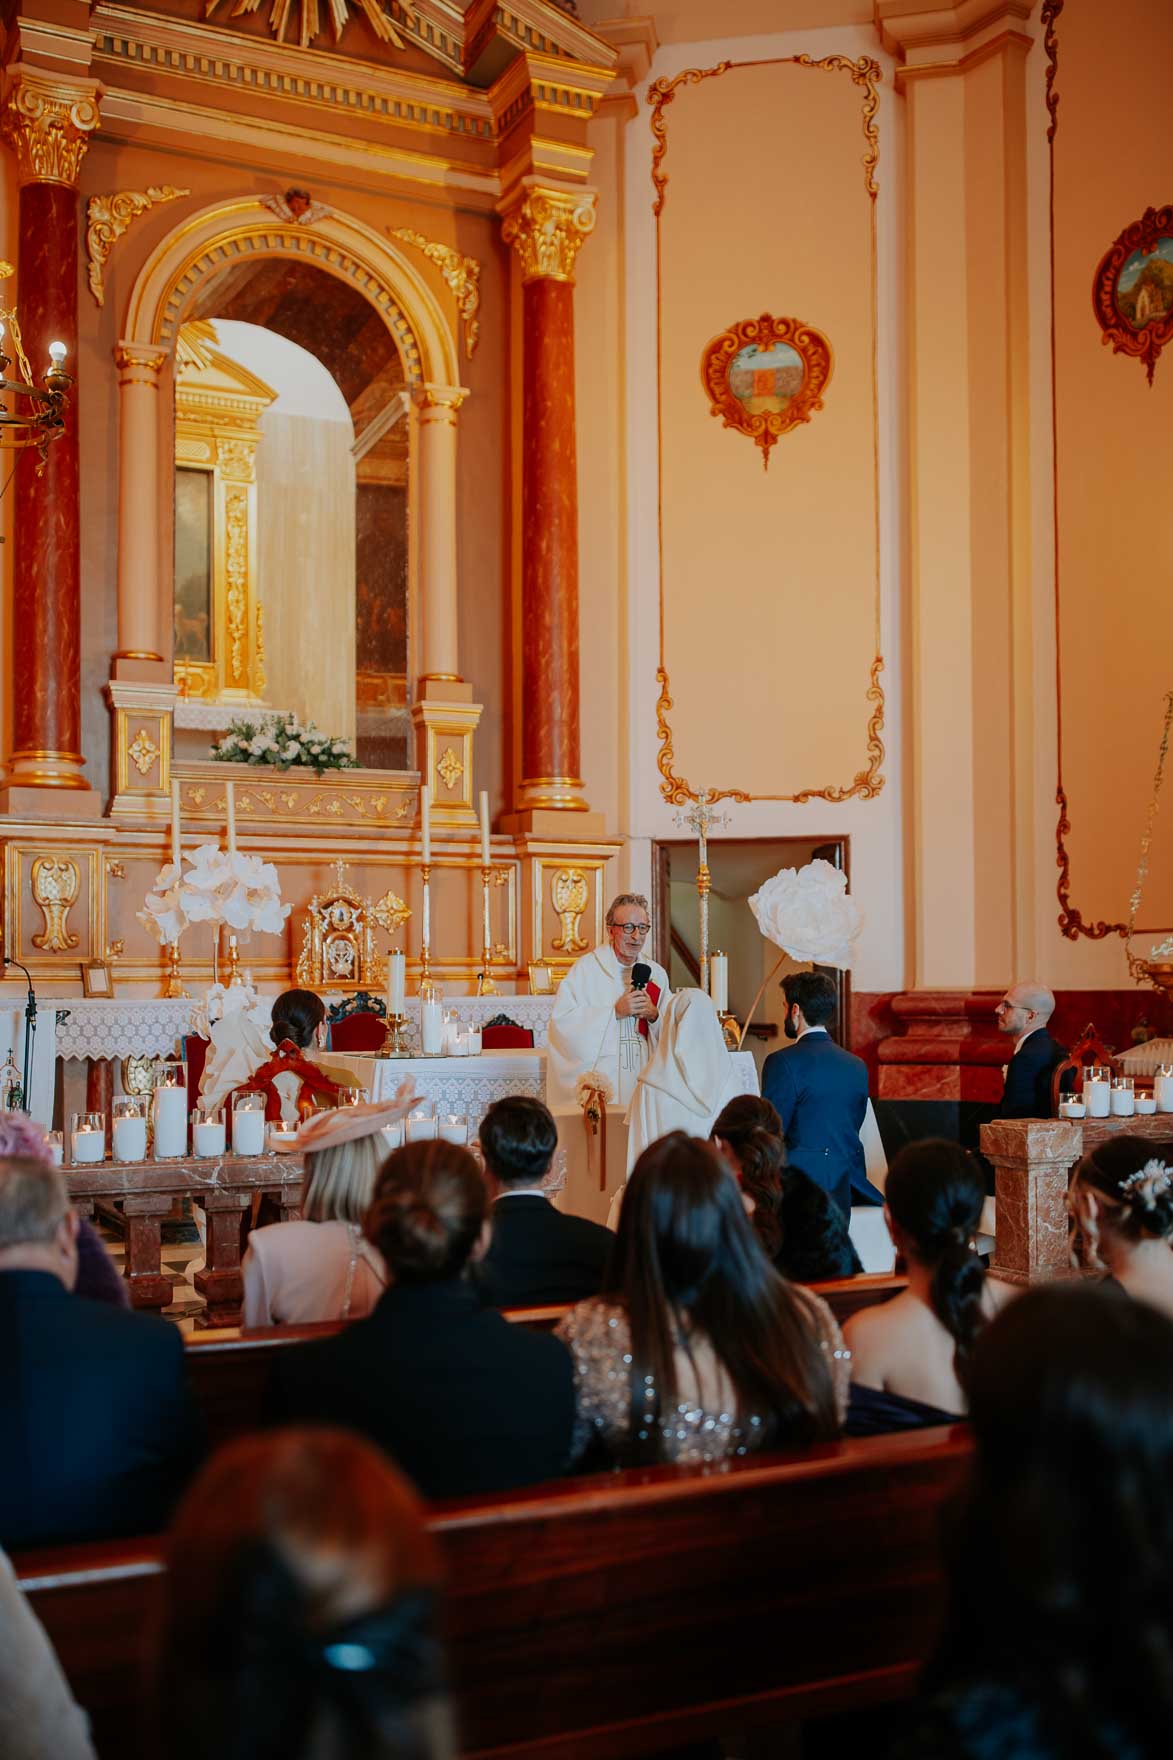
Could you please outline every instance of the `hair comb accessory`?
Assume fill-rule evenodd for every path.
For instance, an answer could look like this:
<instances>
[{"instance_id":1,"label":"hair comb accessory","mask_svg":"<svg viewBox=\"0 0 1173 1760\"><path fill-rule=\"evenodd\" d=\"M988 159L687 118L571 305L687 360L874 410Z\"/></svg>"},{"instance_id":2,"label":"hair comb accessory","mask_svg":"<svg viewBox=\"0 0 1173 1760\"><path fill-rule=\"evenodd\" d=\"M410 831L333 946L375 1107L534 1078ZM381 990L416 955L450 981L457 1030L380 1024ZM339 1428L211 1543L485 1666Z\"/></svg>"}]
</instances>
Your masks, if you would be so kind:
<instances>
[{"instance_id":1,"label":"hair comb accessory","mask_svg":"<svg viewBox=\"0 0 1173 1760\"><path fill-rule=\"evenodd\" d=\"M1119 1189L1121 1196L1127 1196L1129 1200L1138 1202L1146 1209L1152 1209L1159 1195L1173 1187L1173 1171L1157 1158L1147 1161L1144 1166L1121 1182Z\"/></svg>"}]
</instances>

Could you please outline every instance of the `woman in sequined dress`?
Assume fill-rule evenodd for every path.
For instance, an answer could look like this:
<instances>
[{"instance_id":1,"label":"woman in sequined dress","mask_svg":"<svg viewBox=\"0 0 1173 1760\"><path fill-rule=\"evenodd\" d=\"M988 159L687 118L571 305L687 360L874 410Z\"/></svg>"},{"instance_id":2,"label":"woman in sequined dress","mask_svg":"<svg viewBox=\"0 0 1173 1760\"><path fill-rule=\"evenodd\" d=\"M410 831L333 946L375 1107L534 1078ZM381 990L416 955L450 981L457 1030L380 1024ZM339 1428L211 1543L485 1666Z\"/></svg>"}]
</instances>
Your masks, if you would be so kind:
<instances>
[{"instance_id":1,"label":"woman in sequined dress","mask_svg":"<svg viewBox=\"0 0 1173 1760\"><path fill-rule=\"evenodd\" d=\"M763 1253L734 1181L710 1145L675 1131L644 1151L631 1175L603 1295L577 1305L558 1327L575 1363L576 1415L573 1458L580 1459L594 1440L623 1464L647 1461L710 1462L759 1448L835 1437L846 1405L849 1367L837 1323L824 1301L779 1277Z\"/></svg>"}]
</instances>

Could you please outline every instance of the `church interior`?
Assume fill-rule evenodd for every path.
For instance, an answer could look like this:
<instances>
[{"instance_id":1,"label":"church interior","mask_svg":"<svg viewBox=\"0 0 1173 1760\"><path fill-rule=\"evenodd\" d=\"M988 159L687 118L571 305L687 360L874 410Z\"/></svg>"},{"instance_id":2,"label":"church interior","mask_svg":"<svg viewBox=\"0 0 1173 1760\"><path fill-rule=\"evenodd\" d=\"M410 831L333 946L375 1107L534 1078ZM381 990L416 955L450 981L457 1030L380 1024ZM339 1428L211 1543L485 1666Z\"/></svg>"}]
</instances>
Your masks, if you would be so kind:
<instances>
[{"instance_id":1,"label":"church interior","mask_svg":"<svg viewBox=\"0 0 1173 1760\"><path fill-rule=\"evenodd\" d=\"M672 1042L679 1118L702 1055L679 999L700 992L726 1097L777 1096L797 995L779 980L827 973L835 995L800 1018L867 1066L849 1211L861 1281L818 1279L845 1360L868 1344L851 1319L916 1284L882 1179L918 1143L959 1144L987 1176L966 1242L1023 1307L1070 1277L1077 1172L1114 1131L1161 1151L1173 1102L1173 812L1163 796L1173 705L1168 403L1173 387L1173 198L1162 174L1173 8L1146 0L192 0L6 0L0 109L0 847L3 863L0 1112L31 1115L139 1313L178 1331L211 1442L235 1445L258 1422L276 1348L250 1331L242 1265L251 1228L305 1227L306 1120L274 1112L272 1062L328 1111L391 1105L401 1078L426 1099L389 1140L467 1143L502 1096L545 1102L559 1124L550 1188L564 1209L615 1229L639 1151L678 1116L635 1135L637 1073ZM418 1752L538 1760L655 1754L743 1759L884 1750L888 1715L911 1702L945 1596L936 1525L973 1445L964 1421L895 1438L815 1440L841 1477L769 1451L715 1482L661 1462L613 1494L581 1477L428 1513L450 1597L444 1619L459 1729ZM135 1760L175 1746L130 1733L135 1674L166 1565L157 1533L38 1553L0 1530L97 1742L11 1750ZM625 997L612 1068L579 974L601 956ZM1008 1108L1009 1075L1033 1024L1055 1043L1035 1106ZM318 1040L268 1041L274 998L319 996ZM1153 1158L1118 1188L1166 1203ZM257 1754L416 1753L286 1743ZM174 1088L179 1148L160 1141Z\"/></svg>"}]
</instances>

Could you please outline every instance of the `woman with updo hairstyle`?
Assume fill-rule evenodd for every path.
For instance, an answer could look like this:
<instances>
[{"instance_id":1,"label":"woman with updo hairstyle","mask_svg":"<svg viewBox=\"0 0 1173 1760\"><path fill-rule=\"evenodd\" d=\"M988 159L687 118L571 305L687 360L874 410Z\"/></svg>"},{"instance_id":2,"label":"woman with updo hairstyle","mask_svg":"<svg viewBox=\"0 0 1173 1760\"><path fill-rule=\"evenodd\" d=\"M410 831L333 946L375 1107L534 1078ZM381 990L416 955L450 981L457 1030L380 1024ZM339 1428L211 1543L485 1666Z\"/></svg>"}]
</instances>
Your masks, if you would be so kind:
<instances>
[{"instance_id":1,"label":"woman with updo hairstyle","mask_svg":"<svg viewBox=\"0 0 1173 1760\"><path fill-rule=\"evenodd\" d=\"M983 1323L1011 1293L1010 1286L989 1280L974 1247L986 1193L982 1175L973 1157L956 1142L928 1139L904 1146L892 1161L885 1186L885 1217L897 1251L907 1266L908 1288L893 1299L854 1313L844 1325L845 1338L852 1353L852 1402L847 1424L849 1435L956 1422L966 1414L969 1365L973 1347Z\"/></svg>"},{"instance_id":2,"label":"woman with updo hairstyle","mask_svg":"<svg viewBox=\"0 0 1173 1760\"><path fill-rule=\"evenodd\" d=\"M364 1225L366 1239L379 1255L391 1281L371 1313L335 1337L279 1352L274 1403L277 1414L293 1420L343 1424L366 1435L395 1460L427 1498L497 1491L555 1477L568 1462L574 1413L571 1362L565 1347L555 1337L507 1322L498 1311L483 1307L467 1270L488 1244L488 1189L469 1150L443 1141L417 1141L392 1152L381 1169Z\"/></svg>"},{"instance_id":3,"label":"woman with updo hairstyle","mask_svg":"<svg viewBox=\"0 0 1173 1760\"><path fill-rule=\"evenodd\" d=\"M578 1304L558 1327L574 1357L577 1405L576 1460L592 1445L623 1464L664 1461L699 1465L764 1447L824 1440L839 1434L839 1392L846 1407L847 1367L839 1328L825 1302L778 1276L762 1251L735 1182L711 1144L674 1131L643 1150L629 1180L602 1295Z\"/></svg>"},{"instance_id":4,"label":"woman with updo hairstyle","mask_svg":"<svg viewBox=\"0 0 1173 1760\"><path fill-rule=\"evenodd\" d=\"M1085 1269L1104 1268L1110 1281L1135 1299L1146 1301L1173 1318L1173 1144L1126 1135L1107 1139L1082 1159L1070 1188L1069 1205L1077 1223L1076 1259Z\"/></svg>"},{"instance_id":5,"label":"woman with updo hairstyle","mask_svg":"<svg viewBox=\"0 0 1173 1760\"><path fill-rule=\"evenodd\" d=\"M157 1751L190 1760L455 1760L457 1745L436 1623L441 1564L418 1498L401 1474L370 1444L341 1430L307 1429L238 1438L219 1451L186 1493L169 1535L153 1708Z\"/></svg>"},{"instance_id":6,"label":"woman with updo hairstyle","mask_svg":"<svg viewBox=\"0 0 1173 1760\"><path fill-rule=\"evenodd\" d=\"M325 1004L315 992L304 989L294 988L280 994L273 1002L270 1035L274 1047L279 1050L287 1043L299 1050L305 1050L314 1044L326 1018Z\"/></svg>"},{"instance_id":7,"label":"woman with updo hairstyle","mask_svg":"<svg viewBox=\"0 0 1173 1760\"><path fill-rule=\"evenodd\" d=\"M808 1283L853 1277L861 1272L862 1266L849 1237L847 1218L827 1193L799 1169L786 1166L784 1136L779 1115L771 1102L756 1095L739 1095L726 1105L712 1127L712 1138L738 1179L762 1246L777 1270L793 1282Z\"/></svg>"}]
</instances>

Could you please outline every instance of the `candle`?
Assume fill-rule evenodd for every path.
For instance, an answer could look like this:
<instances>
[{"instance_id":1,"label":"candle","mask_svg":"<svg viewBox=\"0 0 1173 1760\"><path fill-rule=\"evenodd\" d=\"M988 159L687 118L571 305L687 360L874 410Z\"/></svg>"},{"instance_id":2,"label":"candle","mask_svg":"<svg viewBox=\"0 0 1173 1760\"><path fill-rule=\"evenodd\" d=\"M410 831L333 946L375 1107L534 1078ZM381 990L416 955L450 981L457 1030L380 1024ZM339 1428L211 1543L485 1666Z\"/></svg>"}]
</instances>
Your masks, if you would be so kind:
<instances>
[{"instance_id":1,"label":"candle","mask_svg":"<svg viewBox=\"0 0 1173 1760\"><path fill-rule=\"evenodd\" d=\"M1093 1118L1110 1116L1111 1107L1111 1091L1109 1082L1104 1076L1084 1081L1083 1096L1088 1116Z\"/></svg>"},{"instance_id":2,"label":"candle","mask_svg":"<svg viewBox=\"0 0 1173 1760\"><path fill-rule=\"evenodd\" d=\"M421 817L421 841L422 863L430 866L431 858L430 795L430 788L426 785L421 785L420 795Z\"/></svg>"},{"instance_id":3,"label":"candle","mask_svg":"<svg viewBox=\"0 0 1173 1760\"><path fill-rule=\"evenodd\" d=\"M294 1146L297 1136L297 1127L280 1124L274 1124L269 1127L269 1145L271 1149L289 1150Z\"/></svg>"},{"instance_id":4,"label":"candle","mask_svg":"<svg viewBox=\"0 0 1173 1760\"><path fill-rule=\"evenodd\" d=\"M458 1057L467 1056L469 1052L468 1033L458 1025L453 1029L450 1046L450 1054Z\"/></svg>"},{"instance_id":5,"label":"candle","mask_svg":"<svg viewBox=\"0 0 1173 1760\"><path fill-rule=\"evenodd\" d=\"M491 863L488 793L481 790L479 797L481 848L482 865L487 868Z\"/></svg>"},{"instance_id":6,"label":"candle","mask_svg":"<svg viewBox=\"0 0 1173 1760\"><path fill-rule=\"evenodd\" d=\"M98 1163L104 1159L105 1149L105 1131L89 1125L84 1125L77 1128L72 1135L72 1151L74 1163Z\"/></svg>"},{"instance_id":7,"label":"candle","mask_svg":"<svg viewBox=\"0 0 1173 1760\"><path fill-rule=\"evenodd\" d=\"M226 1128L222 1117L215 1120L204 1119L197 1117L193 1130L193 1146L195 1155L205 1157L224 1155L226 1143Z\"/></svg>"},{"instance_id":8,"label":"candle","mask_svg":"<svg viewBox=\"0 0 1173 1760\"><path fill-rule=\"evenodd\" d=\"M444 1026L442 1005L439 1000L428 999L423 1002L421 1009L421 1037L422 1051L424 1055L442 1055L444 1047L443 1040Z\"/></svg>"},{"instance_id":9,"label":"candle","mask_svg":"<svg viewBox=\"0 0 1173 1760\"><path fill-rule=\"evenodd\" d=\"M227 848L229 854L236 854L235 789L235 783L230 779L226 786L227 818Z\"/></svg>"},{"instance_id":10,"label":"candle","mask_svg":"<svg viewBox=\"0 0 1173 1760\"><path fill-rule=\"evenodd\" d=\"M406 964L404 952L394 949L389 955L388 974L387 1006L390 1016L405 1016L406 974Z\"/></svg>"},{"instance_id":11,"label":"candle","mask_svg":"<svg viewBox=\"0 0 1173 1760\"><path fill-rule=\"evenodd\" d=\"M468 1055L480 1056L482 1052L482 1031L474 1025L468 1029L467 1037Z\"/></svg>"},{"instance_id":12,"label":"candle","mask_svg":"<svg viewBox=\"0 0 1173 1760\"><path fill-rule=\"evenodd\" d=\"M133 1114L114 1118L112 1129L112 1147L114 1159L121 1162L138 1162L145 1159L147 1140L147 1123L145 1117Z\"/></svg>"},{"instance_id":13,"label":"candle","mask_svg":"<svg viewBox=\"0 0 1173 1760\"><path fill-rule=\"evenodd\" d=\"M172 777L171 786L171 862L178 870L181 860L180 794L178 780Z\"/></svg>"},{"instance_id":14,"label":"candle","mask_svg":"<svg viewBox=\"0 0 1173 1760\"><path fill-rule=\"evenodd\" d=\"M50 1164L54 1167L62 1167L64 1156L63 1138L61 1132L50 1132L46 1139L46 1143L50 1159Z\"/></svg>"},{"instance_id":15,"label":"candle","mask_svg":"<svg viewBox=\"0 0 1173 1760\"><path fill-rule=\"evenodd\" d=\"M712 1002L719 1015L728 1012L728 965L727 956L720 952L715 952L710 955L709 964L709 991Z\"/></svg>"},{"instance_id":16,"label":"candle","mask_svg":"<svg viewBox=\"0 0 1173 1760\"><path fill-rule=\"evenodd\" d=\"M237 1107L233 1114L233 1151L239 1156L255 1156L263 1153L265 1144L265 1120L263 1108Z\"/></svg>"},{"instance_id":17,"label":"candle","mask_svg":"<svg viewBox=\"0 0 1173 1760\"><path fill-rule=\"evenodd\" d=\"M468 1135L466 1115L456 1114L446 1114L439 1119L438 1134L440 1139L455 1144L467 1145Z\"/></svg>"},{"instance_id":18,"label":"candle","mask_svg":"<svg viewBox=\"0 0 1173 1760\"><path fill-rule=\"evenodd\" d=\"M1163 1065L1154 1078L1154 1096L1158 1110L1163 1113L1173 1112L1173 1071Z\"/></svg>"},{"instance_id":19,"label":"candle","mask_svg":"<svg viewBox=\"0 0 1173 1760\"><path fill-rule=\"evenodd\" d=\"M157 1158L183 1157L187 1150L187 1096L185 1087L176 1085L156 1087L154 1094L154 1150Z\"/></svg>"},{"instance_id":20,"label":"candle","mask_svg":"<svg viewBox=\"0 0 1173 1760\"><path fill-rule=\"evenodd\" d=\"M1116 1116L1133 1116L1135 1111L1134 1098L1134 1091L1130 1082L1126 1087L1122 1082L1113 1086L1111 1092L1111 1115Z\"/></svg>"},{"instance_id":21,"label":"candle","mask_svg":"<svg viewBox=\"0 0 1173 1760\"><path fill-rule=\"evenodd\" d=\"M1154 1115L1157 1110L1156 1100L1151 1096L1141 1095L1136 1097L1135 1106L1137 1114L1144 1115Z\"/></svg>"},{"instance_id":22,"label":"candle","mask_svg":"<svg viewBox=\"0 0 1173 1760\"><path fill-rule=\"evenodd\" d=\"M404 1140L404 1127L402 1119L382 1128L382 1132L389 1150L399 1149L402 1145Z\"/></svg>"},{"instance_id":23,"label":"candle","mask_svg":"<svg viewBox=\"0 0 1173 1760\"><path fill-rule=\"evenodd\" d=\"M407 1142L435 1139L437 1134L437 1120L433 1114L409 1113L406 1122L405 1134Z\"/></svg>"},{"instance_id":24,"label":"candle","mask_svg":"<svg viewBox=\"0 0 1173 1760\"><path fill-rule=\"evenodd\" d=\"M1071 1099L1062 1103L1062 1115L1072 1119L1081 1119L1085 1116L1086 1108L1083 1101Z\"/></svg>"}]
</instances>

